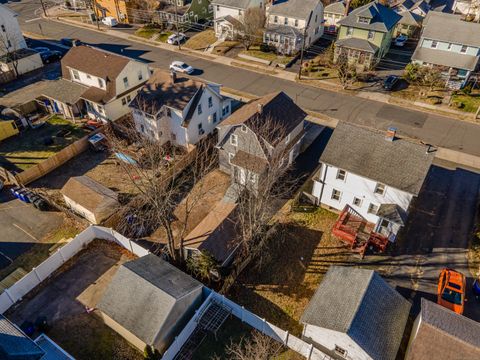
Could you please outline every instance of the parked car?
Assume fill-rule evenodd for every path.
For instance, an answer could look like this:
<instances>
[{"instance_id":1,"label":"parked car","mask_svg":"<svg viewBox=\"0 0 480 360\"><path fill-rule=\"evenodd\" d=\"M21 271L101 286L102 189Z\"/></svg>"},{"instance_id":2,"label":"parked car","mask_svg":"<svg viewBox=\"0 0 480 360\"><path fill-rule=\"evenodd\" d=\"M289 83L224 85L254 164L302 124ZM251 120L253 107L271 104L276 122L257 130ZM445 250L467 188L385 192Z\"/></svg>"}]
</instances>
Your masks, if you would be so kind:
<instances>
[{"instance_id":1,"label":"parked car","mask_svg":"<svg viewBox=\"0 0 480 360\"><path fill-rule=\"evenodd\" d=\"M68 38L62 38L60 41L61 44L65 46L71 47L75 46L79 46L83 44L80 40L76 39Z\"/></svg>"},{"instance_id":2,"label":"parked car","mask_svg":"<svg viewBox=\"0 0 480 360\"><path fill-rule=\"evenodd\" d=\"M41 54L43 53L46 53L52 50L48 49L50 48L44 47L36 47L32 49Z\"/></svg>"},{"instance_id":3,"label":"parked car","mask_svg":"<svg viewBox=\"0 0 480 360\"><path fill-rule=\"evenodd\" d=\"M389 91L393 90L395 86L396 86L400 79L399 77L394 75L389 75L385 80L383 84L383 88L388 91Z\"/></svg>"},{"instance_id":4,"label":"parked car","mask_svg":"<svg viewBox=\"0 0 480 360\"><path fill-rule=\"evenodd\" d=\"M194 72L194 68L183 62L179 61L175 61L173 62L172 62L169 68L174 71L179 72L190 74L191 74Z\"/></svg>"},{"instance_id":5,"label":"parked car","mask_svg":"<svg viewBox=\"0 0 480 360\"><path fill-rule=\"evenodd\" d=\"M52 50L50 50L47 52L40 53L40 56L43 62L47 64L53 62L57 61L61 59L63 55L62 54L60 51Z\"/></svg>"},{"instance_id":6,"label":"parked car","mask_svg":"<svg viewBox=\"0 0 480 360\"><path fill-rule=\"evenodd\" d=\"M168 37L167 42L169 44L176 44L174 45L180 44L186 41L187 38L185 34L181 33L177 34L173 34Z\"/></svg>"},{"instance_id":7,"label":"parked car","mask_svg":"<svg viewBox=\"0 0 480 360\"><path fill-rule=\"evenodd\" d=\"M466 280L465 276L461 273L451 269L446 268L442 270L439 279L437 293L437 303L459 314L463 314L465 298Z\"/></svg>"},{"instance_id":8,"label":"parked car","mask_svg":"<svg viewBox=\"0 0 480 360\"><path fill-rule=\"evenodd\" d=\"M114 27L118 25L118 22L116 18L109 16L110 17L105 17L101 19L102 24L103 24L110 27Z\"/></svg>"},{"instance_id":9,"label":"parked car","mask_svg":"<svg viewBox=\"0 0 480 360\"><path fill-rule=\"evenodd\" d=\"M406 43L408 39L408 36L401 34L403 35L398 36L394 41L394 45L398 47L403 47Z\"/></svg>"}]
</instances>

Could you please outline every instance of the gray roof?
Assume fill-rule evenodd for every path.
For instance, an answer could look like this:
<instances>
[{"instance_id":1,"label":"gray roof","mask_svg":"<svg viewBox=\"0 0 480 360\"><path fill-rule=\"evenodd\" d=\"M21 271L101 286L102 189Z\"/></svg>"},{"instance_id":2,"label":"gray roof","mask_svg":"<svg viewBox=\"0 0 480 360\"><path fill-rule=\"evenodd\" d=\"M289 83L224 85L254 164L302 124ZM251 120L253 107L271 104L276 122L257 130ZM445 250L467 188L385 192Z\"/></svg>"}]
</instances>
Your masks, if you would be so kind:
<instances>
[{"instance_id":1,"label":"gray roof","mask_svg":"<svg viewBox=\"0 0 480 360\"><path fill-rule=\"evenodd\" d=\"M311 13L318 5L322 3L321 0L277 0L274 4L269 7L268 13L271 15L277 15L295 18L302 19L308 19Z\"/></svg>"},{"instance_id":2,"label":"gray roof","mask_svg":"<svg viewBox=\"0 0 480 360\"><path fill-rule=\"evenodd\" d=\"M402 17L399 23L401 24L417 26L420 26L423 20L423 17L407 10L405 10L398 13Z\"/></svg>"},{"instance_id":3,"label":"gray roof","mask_svg":"<svg viewBox=\"0 0 480 360\"><path fill-rule=\"evenodd\" d=\"M367 51L372 53L376 53L378 49L378 46L365 39L353 38L346 38L335 41L335 46L342 47L351 48L353 49Z\"/></svg>"},{"instance_id":4,"label":"gray roof","mask_svg":"<svg viewBox=\"0 0 480 360\"><path fill-rule=\"evenodd\" d=\"M355 174L387 185L414 195L418 195L434 158L434 153L426 153L426 147L406 140L397 138L393 141L385 141L385 133L370 129L363 128L349 123L339 122L320 159L321 162L349 171Z\"/></svg>"},{"instance_id":5,"label":"gray roof","mask_svg":"<svg viewBox=\"0 0 480 360\"><path fill-rule=\"evenodd\" d=\"M422 38L437 40L464 45L480 47L480 23L461 21L461 15L448 14L434 11L430 11L425 18L423 24L424 26L422 34ZM445 29L454 29L454 31L445 31Z\"/></svg>"},{"instance_id":6,"label":"gray roof","mask_svg":"<svg viewBox=\"0 0 480 360\"><path fill-rule=\"evenodd\" d=\"M127 262L120 266L97 307L103 312L147 344L153 345L164 330L163 328L169 317L175 311L177 301L183 297L194 292L201 292L202 284L155 255L149 254L133 261ZM182 312L186 309L177 309L178 312Z\"/></svg>"},{"instance_id":7,"label":"gray roof","mask_svg":"<svg viewBox=\"0 0 480 360\"><path fill-rule=\"evenodd\" d=\"M251 0L212 0L212 5L223 5L229 7L237 8L242 9L246 9L249 7Z\"/></svg>"},{"instance_id":8,"label":"gray roof","mask_svg":"<svg viewBox=\"0 0 480 360\"><path fill-rule=\"evenodd\" d=\"M479 62L479 56L468 55L450 51L435 49L421 47L417 47L415 51L412 56L412 60L420 61L426 63L446 66L456 68L470 70L474 70Z\"/></svg>"},{"instance_id":9,"label":"gray roof","mask_svg":"<svg viewBox=\"0 0 480 360\"><path fill-rule=\"evenodd\" d=\"M326 13L330 13L344 15L345 13L345 8L346 10L345 3L342 1L338 1L328 5L324 8L324 12Z\"/></svg>"},{"instance_id":10,"label":"gray roof","mask_svg":"<svg viewBox=\"0 0 480 360\"><path fill-rule=\"evenodd\" d=\"M354 341L373 359L391 360L395 359L404 331L410 310L411 304L389 285L374 271L350 267L331 266L309 303L301 318L301 322L347 334Z\"/></svg>"},{"instance_id":11,"label":"gray roof","mask_svg":"<svg viewBox=\"0 0 480 360\"><path fill-rule=\"evenodd\" d=\"M290 26L283 25L277 24L269 24L265 30L265 32L266 32L285 35L286 36L290 36L297 37L302 36L302 31L294 27Z\"/></svg>"},{"instance_id":12,"label":"gray roof","mask_svg":"<svg viewBox=\"0 0 480 360\"><path fill-rule=\"evenodd\" d=\"M2 315L0 315L0 359L10 360L8 359L22 360L36 360L40 358L44 355L44 351L38 346L24 333L14 324Z\"/></svg>"},{"instance_id":13,"label":"gray roof","mask_svg":"<svg viewBox=\"0 0 480 360\"><path fill-rule=\"evenodd\" d=\"M362 6L351 11L349 15L338 22L340 25L384 32L387 32L397 24L401 17L401 16L394 11L376 2L370 2L369 4ZM370 24L360 23L358 22L358 17L366 17L371 18Z\"/></svg>"},{"instance_id":14,"label":"gray roof","mask_svg":"<svg viewBox=\"0 0 480 360\"><path fill-rule=\"evenodd\" d=\"M437 304L422 298L421 301L421 311L419 315L421 321L415 337L411 341L411 346L406 358L407 360L436 359L480 359L480 323L458 314Z\"/></svg>"},{"instance_id":15,"label":"gray roof","mask_svg":"<svg viewBox=\"0 0 480 360\"><path fill-rule=\"evenodd\" d=\"M405 222L407 217L405 212L396 204L381 204L376 214L377 216L381 217L390 221L401 225L405 225Z\"/></svg>"},{"instance_id":16,"label":"gray roof","mask_svg":"<svg viewBox=\"0 0 480 360\"><path fill-rule=\"evenodd\" d=\"M42 95L70 105L72 105L79 101L81 96L88 88L88 87L82 85L74 82L63 79L58 79L60 80L49 81L47 87L43 90Z\"/></svg>"}]
</instances>

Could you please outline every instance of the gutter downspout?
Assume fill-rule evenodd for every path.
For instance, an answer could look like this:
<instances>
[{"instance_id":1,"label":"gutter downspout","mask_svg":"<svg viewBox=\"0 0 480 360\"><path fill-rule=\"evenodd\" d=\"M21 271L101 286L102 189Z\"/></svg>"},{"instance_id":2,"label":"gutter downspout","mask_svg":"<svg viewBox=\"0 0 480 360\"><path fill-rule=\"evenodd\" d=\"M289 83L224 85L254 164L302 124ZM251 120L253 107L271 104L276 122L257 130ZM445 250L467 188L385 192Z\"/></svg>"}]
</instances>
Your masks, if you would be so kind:
<instances>
[{"instance_id":1,"label":"gutter downspout","mask_svg":"<svg viewBox=\"0 0 480 360\"><path fill-rule=\"evenodd\" d=\"M322 184L321 182L322 186L320 192L320 193L318 200L318 204L316 205L321 205L321 200L323 196L323 192L325 184L326 175L327 175L328 166L327 164L323 164L325 165L325 170L323 175Z\"/></svg>"}]
</instances>

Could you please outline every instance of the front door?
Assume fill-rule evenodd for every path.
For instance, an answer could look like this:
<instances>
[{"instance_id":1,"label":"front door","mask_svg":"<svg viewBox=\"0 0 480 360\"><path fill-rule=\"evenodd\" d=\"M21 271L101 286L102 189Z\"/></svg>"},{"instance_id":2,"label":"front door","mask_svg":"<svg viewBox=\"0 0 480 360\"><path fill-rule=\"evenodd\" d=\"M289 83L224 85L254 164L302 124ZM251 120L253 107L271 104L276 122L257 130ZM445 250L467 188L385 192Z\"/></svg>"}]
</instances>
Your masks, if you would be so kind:
<instances>
[{"instance_id":1,"label":"front door","mask_svg":"<svg viewBox=\"0 0 480 360\"><path fill-rule=\"evenodd\" d=\"M241 168L239 168L240 172L239 170L239 174L240 176L239 181L241 185L245 185L246 183L246 173L245 169Z\"/></svg>"}]
</instances>

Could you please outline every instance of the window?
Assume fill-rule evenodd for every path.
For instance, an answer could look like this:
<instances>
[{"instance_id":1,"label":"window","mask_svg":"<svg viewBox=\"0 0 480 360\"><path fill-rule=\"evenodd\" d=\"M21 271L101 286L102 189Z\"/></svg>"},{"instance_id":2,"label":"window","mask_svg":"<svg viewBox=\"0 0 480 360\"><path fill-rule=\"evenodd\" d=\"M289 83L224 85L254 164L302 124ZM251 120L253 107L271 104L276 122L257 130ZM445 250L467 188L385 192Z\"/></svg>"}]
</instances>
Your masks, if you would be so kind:
<instances>
[{"instance_id":1,"label":"window","mask_svg":"<svg viewBox=\"0 0 480 360\"><path fill-rule=\"evenodd\" d=\"M278 23L278 16L274 16L274 23Z\"/></svg>"},{"instance_id":2,"label":"window","mask_svg":"<svg viewBox=\"0 0 480 360\"><path fill-rule=\"evenodd\" d=\"M232 153L228 153L228 161L230 165L231 163L232 158L233 160L234 154Z\"/></svg>"},{"instance_id":3,"label":"window","mask_svg":"<svg viewBox=\"0 0 480 360\"><path fill-rule=\"evenodd\" d=\"M352 36L353 34L353 29L354 31L353 27L348 27L347 30L347 36Z\"/></svg>"},{"instance_id":4,"label":"window","mask_svg":"<svg viewBox=\"0 0 480 360\"><path fill-rule=\"evenodd\" d=\"M102 106L98 105L97 108L99 112L99 113L104 114L105 112L104 113L104 108Z\"/></svg>"},{"instance_id":5,"label":"window","mask_svg":"<svg viewBox=\"0 0 480 360\"><path fill-rule=\"evenodd\" d=\"M201 115L203 111L202 108L201 104L199 104L197 108L198 115Z\"/></svg>"},{"instance_id":6,"label":"window","mask_svg":"<svg viewBox=\"0 0 480 360\"><path fill-rule=\"evenodd\" d=\"M128 88L129 84L128 79L128 77L124 77L123 79L124 87L127 88Z\"/></svg>"},{"instance_id":7,"label":"window","mask_svg":"<svg viewBox=\"0 0 480 360\"><path fill-rule=\"evenodd\" d=\"M370 22L369 18L365 17L358 17L358 23L367 24L371 23Z\"/></svg>"},{"instance_id":8,"label":"window","mask_svg":"<svg viewBox=\"0 0 480 360\"><path fill-rule=\"evenodd\" d=\"M449 43L447 47L447 50L451 50L452 44L453 43Z\"/></svg>"},{"instance_id":9,"label":"window","mask_svg":"<svg viewBox=\"0 0 480 360\"><path fill-rule=\"evenodd\" d=\"M340 201L341 196L341 192L338 190L334 189L332 190L331 199L336 201Z\"/></svg>"},{"instance_id":10,"label":"window","mask_svg":"<svg viewBox=\"0 0 480 360\"><path fill-rule=\"evenodd\" d=\"M249 173L249 178L250 182L255 183L256 181L256 174L252 172Z\"/></svg>"},{"instance_id":11,"label":"window","mask_svg":"<svg viewBox=\"0 0 480 360\"><path fill-rule=\"evenodd\" d=\"M247 133L247 126L246 125L242 125L241 128L242 132Z\"/></svg>"},{"instance_id":12,"label":"window","mask_svg":"<svg viewBox=\"0 0 480 360\"><path fill-rule=\"evenodd\" d=\"M165 112L167 117L171 117L171 109L170 108L166 108L166 112Z\"/></svg>"},{"instance_id":13,"label":"window","mask_svg":"<svg viewBox=\"0 0 480 360\"><path fill-rule=\"evenodd\" d=\"M170 134L172 141L176 141L176 134L174 133L172 133Z\"/></svg>"},{"instance_id":14,"label":"window","mask_svg":"<svg viewBox=\"0 0 480 360\"><path fill-rule=\"evenodd\" d=\"M318 15L315 15L315 24L318 20Z\"/></svg>"},{"instance_id":15,"label":"window","mask_svg":"<svg viewBox=\"0 0 480 360\"><path fill-rule=\"evenodd\" d=\"M199 130L203 128L203 124L201 122L198 124L198 128Z\"/></svg>"},{"instance_id":16,"label":"window","mask_svg":"<svg viewBox=\"0 0 480 360\"><path fill-rule=\"evenodd\" d=\"M284 25L288 25L289 20L286 16L284 19Z\"/></svg>"},{"instance_id":17,"label":"window","mask_svg":"<svg viewBox=\"0 0 480 360\"><path fill-rule=\"evenodd\" d=\"M368 208L368 211L367 212L371 214L376 214L378 210L379 206L372 203L371 202Z\"/></svg>"},{"instance_id":18,"label":"window","mask_svg":"<svg viewBox=\"0 0 480 360\"><path fill-rule=\"evenodd\" d=\"M122 101L122 105L125 106L127 103L126 98L122 98L121 101Z\"/></svg>"},{"instance_id":19,"label":"window","mask_svg":"<svg viewBox=\"0 0 480 360\"><path fill-rule=\"evenodd\" d=\"M222 116L224 116L228 114L229 112L229 105L226 105L222 110Z\"/></svg>"},{"instance_id":20,"label":"window","mask_svg":"<svg viewBox=\"0 0 480 360\"><path fill-rule=\"evenodd\" d=\"M217 113L216 112L212 114L212 119L213 123L216 123L217 121Z\"/></svg>"},{"instance_id":21,"label":"window","mask_svg":"<svg viewBox=\"0 0 480 360\"><path fill-rule=\"evenodd\" d=\"M234 146L237 146L238 144L238 136L234 134L233 133L230 137L230 144Z\"/></svg>"},{"instance_id":22,"label":"window","mask_svg":"<svg viewBox=\"0 0 480 360\"><path fill-rule=\"evenodd\" d=\"M142 124L140 125L141 131L142 132L144 132L145 128L144 130L144 125Z\"/></svg>"},{"instance_id":23,"label":"window","mask_svg":"<svg viewBox=\"0 0 480 360\"><path fill-rule=\"evenodd\" d=\"M143 74L141 70L139 70L138 73L138 79L139 81L143 80Z\"/></svg>"},{"instance_id":24,"label":"window","mask_svg":"<svg viewBox=\"0 0 480 360\"><path fill-rule=\"evenodd\" d=\"M353 201L353 205L358 206L356 207L361 207L362 205L362 199L355 197L354 197Z\"/></svg>"},{"instance_id":25,"label":"window","mask_svg":"<svg viewBox=\"0 0 480 360\"><path fill-rule=\"evenodd\" d=\"M435 48L433 49L437 48L438 42L439 41L432 41L431 48Z\"/></svg>"},{"instance_id":26,"label":"window","mask_svg":"<svg viewBox=\"0 0 480 360\"><path fill-rule=\"evenodd\" d=\"M345 181L346 175L346 171L341 169L340 168L337 172L336 179L338 179L342 181Z\"/></svg>"},{"instance_id":27,"label":"window","mask_svg":"<svg viewBox=\"0 0 480 360\"><path fill-rule=\"evenodd\" d=\"M374 38L375 34L375 32L370 30L368 33L368 39L370 40Z\"/></svg>"},{"instance_id":28,"label":"window","mask_svg":"<svg viewBox=\"0 0 480 360\"><path fill-rule=\"evenodd\" d=\"M216 7L216 11L220 11L220 7L218 4Z\"/></svg>"},{"instance_id":29,"label":"window","mask_svg":"<svg viewBox=\"0 0 480 360\"><path fill-rule=\"evenodd\" d=\"M100 88L104 88L104 83L103 79L99 78L98 79L98 84Z\"/></svg>"},{"instance_id":30,"label":"window","mask_svg":"<svg viewBox=\"0 0 480 360\"><path fill-rule=\"evenodd\" d=\"M72 74L75 80L80 80L79 72L76 70L72 70Z\"/></svg>"},{"instance_id":31,"label":"window","mask_svg":"<svg viewBox=\"0 0 480 360\"><path fill-rule=\"evenodd\" d=\"M461 48L460 52L462 53L466 53L467 51L467 46L465 45L464 44Z\"/></svg>"},{"instance_id":32,"label":"window","mask_svg":"<svg viewBox=\"0 0 480 360\"><path fill-rule=\"evenodd\" d=\"M346 358L347 356L347 351L344 349L336 345L335 344L335 348L334 350L336 354L342 357Z\"/></svg>"},{"instance_id":33,"label":"window","mask_svg":"<svg viewBox=\"0 0 480 360\"><path fill-rule=\"evenodd\" d=\"M200 135L204 135L205 133L204 128L203 130L203 125L204 124L200 123L198 125L198 134Z\"/></svg>"},{"instance_id":34,"label":"window","mask_svg":"<svg viewBox=\"0 0 480 360\"><path fill-rule=\"evenodd\" d=\"M6 32L6 29L4 25L2 23L1 28L2 32Z\"/></svg>"},{"instance_id":35,"label":"window","mask_svg":"<svg viewBox=\"0 0 480 360\"><path fill-rule=\"evenodd\" d=\"M91 76L88 74L86 75L87 79L91 79Z\"/></svg>"},{"instance_id":36,"label":"window","mask_svg":"<svg viewBox=\"0 0 480 360\"><path fill-rule=\"evenodd\" d=\"M318 34L319 33L319 29L318 25L315 29L315 34Z\"/></svg>"},{"instance_id":37,"label":"window","mask_svg":"<svg viewBox=\"0 0 480 360\"><path fill-rule=\"evenodd\" d=\"M298 19L295 19L295 21L294 26L297 27L299 26L299 22Z\"/></svg>"},{"instance_id":38,"label":"window","mask_svg":"<svg viewBox=\"0 0 480 360\"><path fill-rule=\"evenodd\" d=\"M377 183L374 191L375 194L384 195L385 191L385 185L380 183Z\"/></svg>"},{"instance_id":39,"label":"window","mask_svg":"<svg viewBox=\"0 0 480 360\"><path fill-rule=\"evenodd\" d=\"M213 107L213 101L212 97L209 97L208 100L208 106L209 108Z\"/></svg>"},{"instance_id":40,"label":"window","mask_svg":"<svg viewBox=\"0 0 480 360\"><path fill-rule=\"evenodd\" d=\"M242 10L239 10L238 13L239 16L242 16L243 13Z\"/></svg>"}]
</instances>

